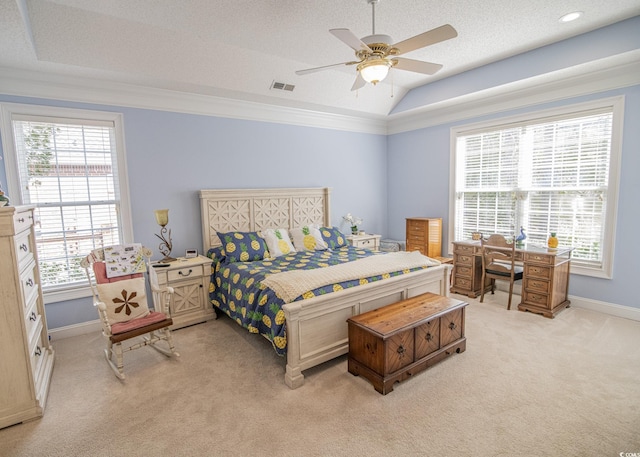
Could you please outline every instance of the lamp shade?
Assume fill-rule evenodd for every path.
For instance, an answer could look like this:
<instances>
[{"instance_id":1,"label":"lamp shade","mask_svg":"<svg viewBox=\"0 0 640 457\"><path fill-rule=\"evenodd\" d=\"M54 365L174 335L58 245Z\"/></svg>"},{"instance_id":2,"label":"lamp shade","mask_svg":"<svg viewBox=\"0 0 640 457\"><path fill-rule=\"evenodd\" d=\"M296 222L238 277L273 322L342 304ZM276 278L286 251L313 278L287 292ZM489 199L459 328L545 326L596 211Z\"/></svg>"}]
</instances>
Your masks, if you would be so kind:
<instances>
[{"instance_id":1,"label":"lamp shade","mask_svg":"<svg viewBox=\"0 0 640 457\"><path fill-rule=\"evenodd\" d=\"M364 62L359 65L358 69L362 77L366 82L374 84L374 85L385 79L388 73L391 63L384 59L380 58L376 58Z\"/></svg>"},{"instance_id":2,"label":"lamp shade","mask_svg":"<svg viewBox=\"0 0 640 457\"><path fill-rule=\"evenodd\" d=\"M159 225L163 227L167 225L168 223L168 209L163 209L159 210L154 210L156 220L158 224Z\"/></svg>"}]
</instances>

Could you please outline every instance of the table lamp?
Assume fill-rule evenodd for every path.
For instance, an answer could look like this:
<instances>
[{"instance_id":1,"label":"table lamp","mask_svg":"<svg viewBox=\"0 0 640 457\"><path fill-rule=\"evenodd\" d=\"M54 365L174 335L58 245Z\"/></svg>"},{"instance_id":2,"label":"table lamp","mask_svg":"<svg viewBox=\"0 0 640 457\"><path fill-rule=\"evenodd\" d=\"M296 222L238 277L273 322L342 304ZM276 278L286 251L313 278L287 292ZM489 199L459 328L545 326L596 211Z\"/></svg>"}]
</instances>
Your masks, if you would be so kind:
<instances>
[{"instance_id":1,"label":"table lamp","mask_svg":"<svg viewBox=\"0 0 640 457\"><path fill-rule=\"evenodd\" d=\"M157 233L156 235L161 241L159 248L160 253L164 255L164 258L160 260L160 263L166 263L171 262L177 260L170 256L172 248L171 234L171 230L166 228L166 226L168 223L168 209L163 209L159 210L154 210L156 220L158 224L162 227L159 236Z\"/></svg>"}]
</instances>

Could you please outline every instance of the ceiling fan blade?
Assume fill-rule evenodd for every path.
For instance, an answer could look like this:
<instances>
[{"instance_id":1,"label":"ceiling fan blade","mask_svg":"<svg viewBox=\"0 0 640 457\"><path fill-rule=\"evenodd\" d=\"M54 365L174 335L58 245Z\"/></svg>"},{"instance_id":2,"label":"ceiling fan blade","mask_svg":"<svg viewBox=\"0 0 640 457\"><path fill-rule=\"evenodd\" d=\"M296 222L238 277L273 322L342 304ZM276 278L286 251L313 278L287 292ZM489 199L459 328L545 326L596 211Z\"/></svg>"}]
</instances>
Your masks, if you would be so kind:
<instances>
[{"instance_id":1,"label":"ceiling fan blade","mask_svg":"<svg viewBox=\"0 0 640 457\"><path fill-rule=\"evenodd\" d=\"M392 58L393 61L397 62L393 68L430 75L434 74L440 70L444 65L410 59L404 58Z\"/></svg>"},{"instance_id":2,"label":"ceiling fan blade","mask_svg":"<svg viewBox=\"0 0 640 457\"><path fill-rule=\"evenodd\" d=\"M355 91L365 86L366 82L362 77L360 73L361 72L357 72L357 77L351 89L351 91Z\"/></svg>"},{"instance_id":3,"label":"ceiling fan blade","mask_svg":"<svg viewBox=\"0 0 640 457\"><path fill-rule=\"evenodd\" d=\"M457 37L457 32L451 25L447 24L400 42L393 45L393 47L398 49L398 55L404 54L411 51L431 45L453 38Z\"/></svg>"},{"instance_id":4,"label":"ceiling fan blade","mask_svg":"<svg viewBox=\"0 0 640 457\"><path fill-rule=\"evenodd\" d=\"M336 64L326 65L324 66L307 69L295 71L296 75L304 75L321 71L328 69L345 65L353 65L358 63L360 62L344 62Z\"/></svg>"},{"instance_id":5,"label":"ceiling fan blade","mask_svg":"<svg viewBox=\"0 0 640 457\"><path fill-rule=\"evenodd\" d=\"M342 28L337 29L333 29L329 30L330 33L356 51L366 50L372 52L368 45L363 42L348 29Z\"/></svg>"}]
</instances>

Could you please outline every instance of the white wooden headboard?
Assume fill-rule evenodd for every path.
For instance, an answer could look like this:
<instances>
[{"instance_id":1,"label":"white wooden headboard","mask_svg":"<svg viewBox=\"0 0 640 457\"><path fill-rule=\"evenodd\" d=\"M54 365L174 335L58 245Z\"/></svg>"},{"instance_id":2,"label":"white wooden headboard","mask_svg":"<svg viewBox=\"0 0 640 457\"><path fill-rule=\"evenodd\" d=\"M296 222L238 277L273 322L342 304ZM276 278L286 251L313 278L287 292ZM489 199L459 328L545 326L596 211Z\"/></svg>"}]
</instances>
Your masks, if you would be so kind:
<instances>
[{"instance_id":1,"label":"white wooden headboard","mask_svg":"<svg viewBox=\"0 0 640 457\"><path fill-rule=\"evenodd\" d=\"M204 254L212 247L216 247L222 245L216 232L241 231L257 231L268 228L291 228L313 223L323 226L330 226L330 188L274 188L272 189L214 189L200 190L201 212Z\"/></svg>"}]
</instances>

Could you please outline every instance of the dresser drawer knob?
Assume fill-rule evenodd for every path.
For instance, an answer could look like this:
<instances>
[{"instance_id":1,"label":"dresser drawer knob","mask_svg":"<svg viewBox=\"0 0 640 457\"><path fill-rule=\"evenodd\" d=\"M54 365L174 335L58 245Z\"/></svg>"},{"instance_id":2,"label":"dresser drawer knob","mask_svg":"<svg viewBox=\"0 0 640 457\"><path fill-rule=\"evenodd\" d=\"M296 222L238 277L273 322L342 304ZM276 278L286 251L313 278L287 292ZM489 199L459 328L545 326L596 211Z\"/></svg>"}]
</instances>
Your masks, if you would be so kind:
<instances>
[{"instance_id":1,"label":"dresser drawer knob","mask_svg":"<svg viewBox=\"0 0 640 457\"><path fill-rule=\"evenodd\" d=\"M449 327L448 325L449 329L454 330L457 326L454 322L450 322Z\"/></svg>"},{"instance_id":2,"label":"dresser drawer knob","mask_svg":"<svg viewBox=\"0 0 640 457\"><path fill-rule=\"evenodd\" d=\"M37 317L35 313L35 312L32 311L29 317L30 320L32 321L36 321Z\"/></svg>"},{"instance_id":3,"label":"dresser drawer knob","mask_svg":"<svg viewBox=\"0 0 640 457\"><path fill-rule=\"evenodd\" d=\"M33 279L31 278L29 278L25 283L27 286L32 287L34 284Z\"/></svg>"},{"instance_id":4,"label":"dresser drawer knob","mask_svg":"<svg viewBox=\"0 0 640 457\"><path fill-rule=\"evenodd\" d=\"M182 276L190 276L191 272L192 274L192 269L189 269L188 273L186 273L186 274L181 271L180 270L178 274Z\"/></svg>"},{"instance_id":5,"label":"dresser drawer knob","mask_svg":"<svg viewBox=\"0 0 640 457\"><path fill-rule=\"evenodd\" d=\"M22 250L26 252L28 251L28 248L26 244L24 243L23 242L20 246L20 250Z\"/></svg>"},{"instance_id":6,"label":"dresser drawer knob","mask_svg":"<svg viewBox=\"0 0 640 457\"><path fill-rule=\"evenodd\" d=\"M427 341L431 341L433 338L430 332L427 332L425 336L425 338Z\"/></svg>"},{"instance_id":7,"label":"dresser drawer knob","mask_svg":"<svg viewBox=\"0 0 640 457\"><path fill-rule=\"evenodd\" d=\"M25 221L25 219L23 218L19 218L17 219L19 223L24 223Z\"/></svg>"},{"instance_id":8,"label":"dresser drawer knob","mask_svg":"<svg viewBox=\"0 0 640 457\"><path fill-rule=\"evenodd\" d=\"M37 356L40 356L42 354L42 350L41 350L40 346L37 346L35 352L33 353Z\"/></svg>"},{"instance_id":9,"label":"dresser drawer knob","mask_svg":"<svg viewBox=\"0 0 640 457\"><path fill-rule=\"evenodd\" d=\"M400 356L404 356L404 355L406 351L405 349L402 345L398 347L397 352Z\"/></svg>"}]
</instances>

